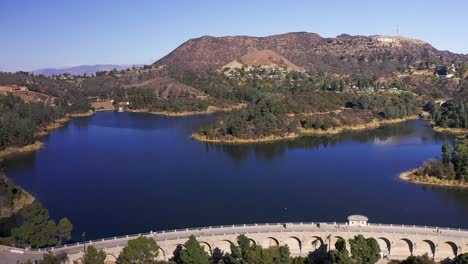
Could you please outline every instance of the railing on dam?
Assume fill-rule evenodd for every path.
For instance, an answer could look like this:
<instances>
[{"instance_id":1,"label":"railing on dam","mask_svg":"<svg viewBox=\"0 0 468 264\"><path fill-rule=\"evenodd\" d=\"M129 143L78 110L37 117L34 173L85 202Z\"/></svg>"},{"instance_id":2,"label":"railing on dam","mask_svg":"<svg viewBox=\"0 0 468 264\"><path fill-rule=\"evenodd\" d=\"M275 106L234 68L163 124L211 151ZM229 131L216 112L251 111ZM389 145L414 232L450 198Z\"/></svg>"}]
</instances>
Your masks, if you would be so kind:
<instances>
[{"instance_id":1,"label":"railing on dam","mask_svg":"<svg viewBox=\"0 0 468 264\"><path fill-rule=\"evenodd\" d=\"M31 249L28 251L35 251L40 252L64 249L71 247L83 246L83 244L92 245L90 244L103 243L123 239L132 239L141 236L157 236L181 233L186 233L192 231L197 232L221 230L225 230L226 231L220 234L239 234L278 232L292 232L305 231L302 227L306 226L315 230L306 230L309 231L338 231L338 228L347 228L349 223L329 222L298 222L296 223L288 223L290 227L279 230L269 230L266 228L270 227L275 228L284 227L285 223L272 223L252 224L230 225L225 225L202 227L156 231L151 231L146 233L142 233L98 239L58 246L38 249ZM468 238L468 230L464 229L450 228L446 227L442 228L430 226L406 225L383 224L369 223L365 226L357 227L353 227L352 232L360 232L364 233L368 232L379 233L421 234L436 230L444 231L459 232ZM259 229L252 232L231 232L237 229L248 228L252 228L253 227L258 227ZM173 239L179 239L180 237L170 238Z\"/></svg>"}]
</instances>

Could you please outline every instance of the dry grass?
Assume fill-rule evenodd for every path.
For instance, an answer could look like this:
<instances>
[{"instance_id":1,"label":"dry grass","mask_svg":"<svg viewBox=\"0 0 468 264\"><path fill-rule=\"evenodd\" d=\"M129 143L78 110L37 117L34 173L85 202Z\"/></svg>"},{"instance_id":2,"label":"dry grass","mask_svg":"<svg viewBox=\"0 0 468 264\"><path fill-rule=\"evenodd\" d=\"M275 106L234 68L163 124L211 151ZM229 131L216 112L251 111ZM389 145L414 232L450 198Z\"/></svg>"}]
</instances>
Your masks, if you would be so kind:
<instances>
[{"instance_id":1,"label":"dry grass","mask_svg":"<svg viewBox=\"0 0 468 264\"><path fill-rule=\"evenodd\" d=\"M2 158L15 155L20 154L26 153L33 152L42 148L43 147L43 143L39 141L36 141L35 143L21 147L13 147L7 148L1 151L0 152L0 157Z\"/></svg>"},{"instance_id":2,"label":"dry grass","mask_svg":"<svg viewBox=\"0 0 468 264\"><path fill-rule=\"evenodd\" d=\"M454 180L450 180L440 179L436 177L427 175L422 176L414 174L417 170L418 169L414 169L401 173L399 176L399 178L405 181L416 184L427 185L436 186L451 187L464 188L468 188L468 184L458 181Z\"/></svg>"}]
</instances>

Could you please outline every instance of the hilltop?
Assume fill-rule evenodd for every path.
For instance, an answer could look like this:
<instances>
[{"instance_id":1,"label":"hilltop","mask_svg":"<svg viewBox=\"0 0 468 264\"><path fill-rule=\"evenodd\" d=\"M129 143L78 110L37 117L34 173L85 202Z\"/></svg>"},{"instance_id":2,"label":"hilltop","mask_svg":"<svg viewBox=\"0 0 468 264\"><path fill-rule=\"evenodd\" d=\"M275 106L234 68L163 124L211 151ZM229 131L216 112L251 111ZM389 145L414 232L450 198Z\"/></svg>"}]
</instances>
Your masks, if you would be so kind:
<instances>
[{"instance_id":1,"label":"hilltop","mask_svg":"<svg viewBox=\"0 0 468 264\"><path fill-rule=\"evenodd\" d=\"M249 54L250 59L256 60L254 55L263 56L260 51L269 50L284 58L293 64L310 72L326 72L331 74L350 75L386 75L403 71L411 65L421 62L428 62L438 64L447 64L459 61L468 62L468 56L444 51L439 51L429 44L423 41L400 37L370 36L353 36L345 34L340 35L335 38L324 38L317 34L304 32L298 32L262 37L240 36L215 37L205 36L189 40L181 45L171 53L154 63L155 67L164 66L169 68L170 72L177 74L183 74L187 72L198 74L206 74L217 70L229 63Z\"/></svg>"}]
</instances>

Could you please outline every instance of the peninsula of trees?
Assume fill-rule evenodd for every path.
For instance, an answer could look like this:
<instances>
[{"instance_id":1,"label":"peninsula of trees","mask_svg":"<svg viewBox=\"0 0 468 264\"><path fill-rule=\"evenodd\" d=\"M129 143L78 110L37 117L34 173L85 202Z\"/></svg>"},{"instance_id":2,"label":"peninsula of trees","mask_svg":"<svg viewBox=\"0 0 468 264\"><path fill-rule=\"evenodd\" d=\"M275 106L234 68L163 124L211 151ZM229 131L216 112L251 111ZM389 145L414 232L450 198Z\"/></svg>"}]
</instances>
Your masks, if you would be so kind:
<instances>
[{"instance_id":1,"label":"peninsula of trees","mask_svg":"<svg viewBox=\"0 0 468 264\"><path fill-rule=\"evenodd\" d=\"M449 144L444 144L442 147L442 158L425 162L421 168L403 173L399 176L403 179L415 183L433 185L459 187L468 187L468 139L463 140L459 140L455 145L453 149Z\"/></svg>"}]
</instances>

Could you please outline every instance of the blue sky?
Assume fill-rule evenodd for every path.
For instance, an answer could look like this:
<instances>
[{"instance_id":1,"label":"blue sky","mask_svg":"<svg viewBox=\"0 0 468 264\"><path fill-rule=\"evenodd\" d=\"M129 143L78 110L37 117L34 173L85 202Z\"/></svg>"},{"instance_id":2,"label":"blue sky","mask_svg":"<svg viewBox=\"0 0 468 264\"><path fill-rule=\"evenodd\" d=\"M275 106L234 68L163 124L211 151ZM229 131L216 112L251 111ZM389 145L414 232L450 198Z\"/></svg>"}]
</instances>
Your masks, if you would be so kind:
<instances>
[{"instance_id":1,"label":"blue sky","mask_svg":"<svg viewBox=\"0 0 468 264\"><path fill-rule=\"evenodd\" d=\"M361 0L283 1L271 0L267 1L241 0L230 1L216 0L132 0L125 1L115 0L82 0L78 1L66 0L0 0L0 71L32 70L40 68L87 64L127 64L138 63L149 64L165 55L190 38L206 35L220 36L231 35L247 35L262 36L297 31L314 32L326 37L333 37L342 33L357 35L394 34L398 23L401 35L425 40L437 48L460 53L468 53L468 1L462 0L435 1L431 0Z\"/></svg>"}]
</instances>

